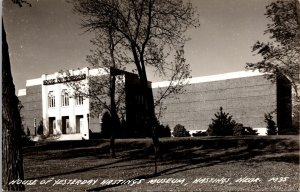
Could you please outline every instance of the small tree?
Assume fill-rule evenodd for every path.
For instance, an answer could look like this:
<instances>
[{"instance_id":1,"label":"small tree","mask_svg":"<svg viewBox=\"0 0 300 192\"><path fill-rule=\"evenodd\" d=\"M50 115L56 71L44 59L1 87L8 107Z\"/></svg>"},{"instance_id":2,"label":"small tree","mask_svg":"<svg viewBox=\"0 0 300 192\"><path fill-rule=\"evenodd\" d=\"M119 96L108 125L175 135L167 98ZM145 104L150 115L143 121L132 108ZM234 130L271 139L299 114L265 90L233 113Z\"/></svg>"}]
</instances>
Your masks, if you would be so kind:
<instances>
[{"instance_id":1,"label":"small tree","mask_svg":"<svg viewBox=\"0 0 300 192\"><path fill-rule=\"evenodd\" d=\"M187 131L183 125L177 124L174 128L173 132L173 136L176 137L189 137L190 135L189 131Z\"/></svg>"},{"instance_id":2,"label":"small tree","mask_svg":"<svg viewBox=\"0 0 300 192\"><path fill-rule=\"evenodd\" d=\"M164 126L165 125L159 125L157 128L157 133L159 138L164 137L171 137L171 130L168 125Z\"/></svg>"},{"instance_id":3,"label":"small tree","mask_svg":"<svg viewBox=\"0 0 300 192\"><path fill-rule=\"evenodd\" d=\"M171 130L168 125L165 126L161 124L157 118L155 118L155 122L154 123L157 133L157 135L159 138L164 137L171 137Z\"/></svg>"},{"instance_id":4,"label":"small tree","mask_svg":"<svg viewBox=\"0 0 300 192\"><path fill-rule=\"evenodd\" d=\"M44 127L43 125L43 121L40 121L37 129L37 134L39 135L43 135L43 131Z\"/></svg>"},{"instance_id":5,"label":"small tree","mask_svg":"<svg viewBox=\"0 0 300 192\"><path fill-rule=\"evenodd\" d=\"M109 113L110 112L105 112L102 117L101 122L102 120L101 131L101 137L105 138L109 138L110 134L110 130L109 130L111 126L111 117Z\"/></svg>"},{"instance_id":6,"label":"small tree","mask_svg":"<svg viewBox=\"0 0 300 192\"><path fill-rule=\"evenodd\" d=\"M233 130L236 124L237 123L233 120L232 119L232 115L228 115L230 114L228 113L223 112L223 108L221 107L220 106L220 111L215 114L216 119L212 119L212 122L207 130L207 134L210 136L228 136L233 135Z\"/></svg>"},{"instance_id":7,"label":"small tree","mask_svg":"<svg viewBox=\"0 0 300 192\"><path fill-rule=\"evenodd\" d=\"M266 114L263 116L265 116L265 120L264 120L267 124L267 135L277 135L278 131L276 124L273 119L273 115L272 117L271 113Z\"/></svg>"}]
</instances>

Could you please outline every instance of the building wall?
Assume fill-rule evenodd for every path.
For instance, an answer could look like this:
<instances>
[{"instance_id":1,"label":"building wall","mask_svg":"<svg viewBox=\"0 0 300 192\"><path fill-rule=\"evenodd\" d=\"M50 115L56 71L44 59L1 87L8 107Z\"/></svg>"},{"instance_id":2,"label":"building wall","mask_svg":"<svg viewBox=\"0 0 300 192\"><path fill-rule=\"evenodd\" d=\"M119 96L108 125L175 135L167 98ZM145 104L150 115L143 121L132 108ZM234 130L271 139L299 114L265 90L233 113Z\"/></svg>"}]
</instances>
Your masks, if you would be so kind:
<instances>
[{"instance_id":1,"label":"building wall","mask_svg":"<svg viewBox=\"0 0 300 192\"><path fill-rule=\"evenodd\" d=\"M32 86L28 86L26 89L26 95L18 97L24 107L21 111L21 115L23 116L23 120L24 128L25 133L27 133L27 127L31 135L35 135L34 120L35 118L36 120L36 129L39 124L39 122L43 120L42 115L42 90L41 85L36 85Z\"/></svg>"},{"instance_id":2,"label":"building wall","mask_svg":"<svg viewBox=\"0 0 300 192\"><path fill-rule=\"evenodd\" d=\"M280 77L282 78L277 78L277 119L278 133L281 134L290 134L291 132L290 133L292 126L292 89L290 81L286 78L284 77Z\"/></svg>"},{"instance_id":3,"label":"building wall","mask_svg":"<svg viewBox=\"0 0 300 192\"><path fill-rule=\"evenodd\" d=\"M109 89L108 91L109 86L106 85L109 85L110 77L109 75L104 75L99 78L99 76L95 76L91 78L90 79L90 86L94 88L96 93L98 93L97 98L98 98L102 101L98 102L100 101L94 97L90 97L89 102L90 100L90 111L91 117L89 123L89 128L91 133L97 133L95 134L101 133L102 129L102 118L104 114L104 113L109 111L111 100L110 102ZM125 79L125 75L120 72L116 73L115 92L115 101L119 104L122 111L117 111L120 117L121 112L124 116L125 104L125 99L126 95L125 88L125 81L128 81ZM99 91L99 86L103 86L98 82L102 80L102 84L105 84L105 89L100 89L103 91ZM102 103L100 102L106 103L106 106L103 106Z\"/></svg>"},{"instance_id":4,"label":"building wall","mask_svg":"<svg viewBox=\"0 0 300 192\"><path fill-rule=\"evenodd\" d=\"M274 111L276 108L276 86L262 76L262 75L258 76L253 76L207 82L194 83L186 86L186 92L175 96L175 98L166 99L164 103L167 108L162 118L160 119L161 123L170 125L171 130L177 124L182 124L189 130L206 130L211 122L211 120L216 112L218 112L220 107L223 107L224 111L232 115L235 121L254 128L261 128L266 127L264 120L264 113L268 113ZM154 96L157 96L158 92L158 88L153 89ZM274 114L275 118L276 120L276 114Z\"/></svg>"},{"instance_id":5,"label":"building wall","mask_svg":"<svg viewBox=\"0 0 300 192\"><path fill-rule=\"evenodd\" d=\"M284 119L285 115L291 116L291 109L286 107L291 102L290 85L286 86L281 80L273 84L261 74L249 72L237 72L234 73L203 77L192 78L186 88L186 92L164 100L164 104L167 108L160 120L162 124L169 125L172 130L176 124L183 124L189 131L206 130L216 112L218 112L220 107L223 107L224 111L230 114L236 122L258 129L260 134L265 134L265 129L264 114L272 112L279 108L278 116L273 112L274 120L283 125L287 125L285 121L290 121L290 117ZM70 88L66 84L62 83L56 83L49 85L44 85L42 81L47 80L55 79L62 74L56 73L49 75L42 75L42 77L37 79L28 80L26 84L26 95L18 97L24 106L22 111L25 127L29 129L32 136L35 132L33 124L35 118L38 127L39 121L43 120L45 130L44 134L49 133L49 118L55 118L55 130L53 134L60 134L62 130L63 118L69 117L70 129L66 132L67 134L78 133L77 126L80 122L80 133L82 138L89 139L90 133L101 133L101 121L102 115L99 111L100 119L96 116L91 116L92 112L90 107L91 99L85 97L83 105L75 105L75 98L69 98L69 106L61 106L61 90ZM146 109L145 100L137 76L125 73L124 79L125 99L126 112L125 116L127 124L132 131L142 131L148 133L141 124L145 121L143 115ZM166 89L166 82L152 83L154 97L158 96L159 89ZM48 100L48 95L49 91L54 91L56 99L56 106L49 109ZM88 75L92 71L87 68L80 70ZM83 80L88 85L88 79ZM84 121L79 122L77 117ZM74 72L73 75L79 74Z\"/></svg>"},{"instance_id":6,"label":"building wall","mask_svg":"<svg viewBox=\"0 0 300 192\"><path fill-rule=\"evenodd\" d=\"M73 134L80 133L82 138L89 139L88 118L89 120L89 98L85 98L82 105L76 105L76 101L74 97L69 97L69 106L62 106L61 96L63 90L67 90L70 96L74 96L73 91L66 83L57 83L49 85L42 84L42 91L43 103L42 101L44 128L45 126L44 133L45 135L50 134L55 134L53 135L62 134ZM51 90L55 96L55 107L49 107L48 98L48 94ZM42 75L42 81L56 79L62 75L58 73L48 75ZM68 118L69 123L69 127L65 131L63 125L65 121L63 118ZM81 72L88 75L88 68L84 68ZM88 85L88 81L85 79L81 80L84 84ZM55 126L51 127L51 119L53 119ZM73 75L78 75L80 72L72 74Z\"/></svg>"},{"instance_id":7,"label":"building wall","mask_svg":"<svg viewBox=\"0 0 300 192\"><path fill-rule=\"evenodd\" d=\"M145 93L144 88L143 88L141 83L137 75L128 75L130 74L126 75L126 82L125 86L126 94L126 123L131 133L129 134L133 137L150 137L152 134L150 126L146 126L145 127L147 110L151 110L150 104L148 103L147 99L148 98L152 98L152 95L150 95L151 91L151 82L148 82L148 88L147 93ZM149 94L146 98L146 95L144 94Z\"/></svg>"}]
</instances>

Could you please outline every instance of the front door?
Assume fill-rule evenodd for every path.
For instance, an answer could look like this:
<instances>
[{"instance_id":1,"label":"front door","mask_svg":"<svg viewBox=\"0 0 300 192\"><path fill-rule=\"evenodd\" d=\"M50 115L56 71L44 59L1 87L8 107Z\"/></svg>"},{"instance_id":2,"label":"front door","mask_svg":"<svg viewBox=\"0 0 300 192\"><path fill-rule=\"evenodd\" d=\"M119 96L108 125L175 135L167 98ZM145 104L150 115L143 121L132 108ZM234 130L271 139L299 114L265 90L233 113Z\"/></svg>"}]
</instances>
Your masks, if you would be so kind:
<instances>
[{"instance_id":1,"label":"front door","mask_svg":"<svg viewBox=\"0 0 300 192\"><path fill-rule=\"evenodd\" d=\"M83 120L83 115L77 115L76 118L76 133L80 133L80 129L82 129L84 125Z\"/></svg>"},{"instance_id":2,"label":"front door","mask_svg":"<svg viewBox=\"0 0 300 192\"><path fill-rule=\"evenodd\" d=\"M80 119L80 129L83 129L84 127L84 121L83 120L85 119L81 118Z\"/></svg>"},{"instance_id":3,"label":"front door","mask_svg":"<svg viewBox=\"0 0 300 192\"><path fill-rule=\"evenodd\" d=\"M69 117L67 116L63 116L62 119L62 134L65 134L70 133L69 126Z\"/></svg>"},{"instance_id":4,"label":"front door","mask_svg":"<svg viewBox=\"0 0 300 192\"><path fill-rule=\"evenodd\" d=\"M55 117L49 117L49 134L52 135L53 134L53 130L56 128L56 124Z\"/></svg>"}]
</instances>

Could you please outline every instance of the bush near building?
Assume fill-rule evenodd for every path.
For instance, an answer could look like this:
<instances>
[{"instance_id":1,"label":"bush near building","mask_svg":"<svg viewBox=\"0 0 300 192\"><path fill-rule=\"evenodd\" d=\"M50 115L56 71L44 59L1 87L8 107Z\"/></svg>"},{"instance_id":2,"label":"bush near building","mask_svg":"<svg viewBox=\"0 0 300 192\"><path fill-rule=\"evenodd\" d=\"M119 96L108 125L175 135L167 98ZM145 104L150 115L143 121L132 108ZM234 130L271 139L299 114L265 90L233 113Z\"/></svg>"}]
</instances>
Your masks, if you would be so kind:
<instances>
[{"instance_id":1,"label":"bush near building","mask_svg":"<svg viewBox=\"0 0 300 192\"><path fill-rule=\"evenodd\" d=\"M248 127L244 127L243 124L238 123L234 126L233 131L233 136L251 135L258 135L257 130L252 129L254 128Z\"/></svg>"},{"instance_id":2,"label":"bush near building","mask_svg":"<svg viewBox=\"0 0 300 192\"><path fill-rule=\"evenodd\" d=\"M173 132L173 136L176 137L189 137L190 135L189 131L187 131L183 125L177 124L174 128Z\"/></svg>"},{"instance_id":3,"label":"bush near building","mask_svg":"<svg viewBox=\"0 0 300 192\"><path fill-rule=\"evenodd\" d=\"M101 132L101 134L100 132L102 138L109 138L110 136L111 119L111 117L109 113L110 112L105 112L102 117L101 122L102 120Z\"/></svg>"},{"instance_id":4,"label":"bush near building","mask_svg":"<svg viewBox=\"0 0 300 192\"><path fill-rule=\"evenodd\" d=\"M192 134L193 137L206 136L207 136L207 132L205 131L199 131L197 132Z\"/></svg>"},{"instance_id":5,"label":"bush near building","mask_svg":"<svg viewBox=\"0 0 300 192\"><path fill-rule=\"evenodd\" d=\"M269 113L267 114L265 114L265 118L264 122L265 121L267 125L267 135L276 135L278 134L278 130L275 122L273 119L273 116Z\"/></svg>"},{"instance_id":6,"label":"bush near building","mask_svg":"<svg viewBox=\"0 0 300 192\"><path fill-rule=\"evenodd\" d=\"M40 121L37 129L37 134L39 135L43 135L44 126L43 125L43 121Z\"/></svg>"},{"instance_id":7,"label":"bush near building","mask_svg":"<svg viewBox=\"0 0 300 192\"><path fill-rule=\"evenodd\" d=\"M171 137L171 130L168 125L165 126L160 124L159 126L158 124L157 131L158 137Z\"/></svg>"},{"instance_id":8,"label":"bush near building","mask_svg":"<svg viewBox=\"0 0 300 192\"><path fill-rule=\"evenodd\" d=\"M224 112L222 107L220 107L220 111L215 114L215 119L212 119L212 122L207 130L207 132L209 136L229 136L233 135L233 129L236 125L236 123L233 119L232 121L232 115L228 115L230 114Z\"/></svg>"},{"instance_id":9,"label":"bush near building","mask_svg":"<svg viewBox=\"0 0 300 192\"><path fill-rule=\"evenodd\" d=\"M243 124L239 123L237 123L232 119L232 115L228 115L230 114L224 112L222 107L220 107L220 111L215 114L215 119L212 119L212 122L206 132L210 136L232 136L251 135L258 135L257 131L250 127L244 127Z\"/></svg>"}]
</instances>

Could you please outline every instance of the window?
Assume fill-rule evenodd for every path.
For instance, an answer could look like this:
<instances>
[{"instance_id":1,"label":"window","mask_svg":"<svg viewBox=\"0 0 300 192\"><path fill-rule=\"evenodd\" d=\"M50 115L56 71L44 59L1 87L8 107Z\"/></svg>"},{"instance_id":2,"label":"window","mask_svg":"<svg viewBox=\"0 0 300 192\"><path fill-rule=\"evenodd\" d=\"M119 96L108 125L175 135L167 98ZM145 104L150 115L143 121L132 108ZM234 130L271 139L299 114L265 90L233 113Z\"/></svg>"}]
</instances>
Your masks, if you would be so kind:
<instances>
[{"instance_id":1,"label":"window","mask_svg":"<svg viewBox=\"0 0 300 192\"><path fill-rule=\"evenodd\" d=\"M144 97L141 95L137 95L135 96L136 102L137 104L142 105L144 104Z\"/></svg>"},{"instance_id":2,"label":"window","mask_svg":"<svg viewBox=\"0 0 300 192\"><path fill-rule=\"evenodd\" d=\"M81 95L77 95L76 98L76 105L83 105L83 96Z\"/></svg>"},{"instance_id":3,"label":"window","mask_svg":"<svg viewBox=\"0 0 300 192\"><path fill-rule=\"evenodd\" d=\"M61 101L61 105L64 106L69 106L69 95L66 89L64 89L63 91L62 89Z\"/></svg>"},{"instance_id":4,"label":"window","mask_svg":"<svg viewBox=\"0 0 300 192\"><path fill-rule=\"evenodd\" d=\"M51 107L55 107L55 97L53 91L50 91L48 94L48 105L51 109Z\"/></svg>"}]
</instances>

